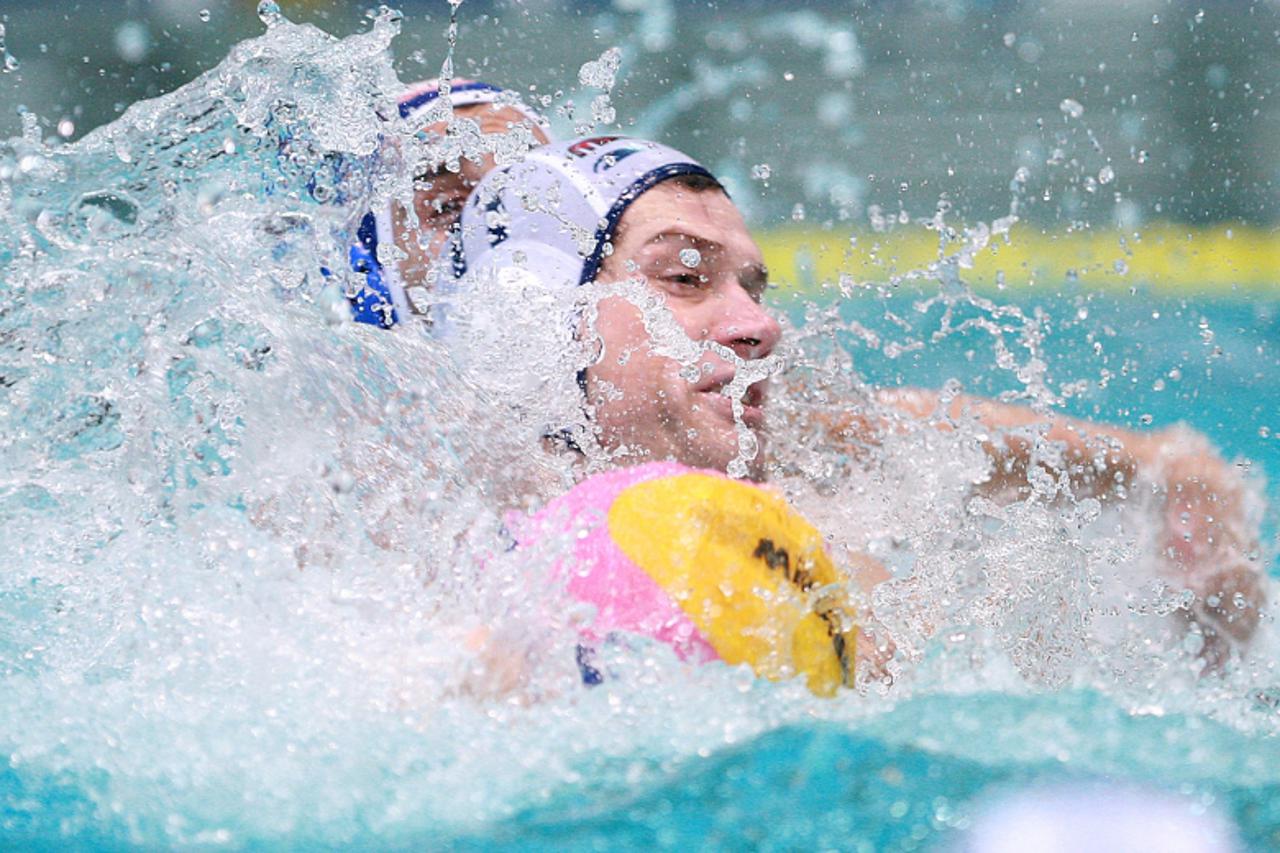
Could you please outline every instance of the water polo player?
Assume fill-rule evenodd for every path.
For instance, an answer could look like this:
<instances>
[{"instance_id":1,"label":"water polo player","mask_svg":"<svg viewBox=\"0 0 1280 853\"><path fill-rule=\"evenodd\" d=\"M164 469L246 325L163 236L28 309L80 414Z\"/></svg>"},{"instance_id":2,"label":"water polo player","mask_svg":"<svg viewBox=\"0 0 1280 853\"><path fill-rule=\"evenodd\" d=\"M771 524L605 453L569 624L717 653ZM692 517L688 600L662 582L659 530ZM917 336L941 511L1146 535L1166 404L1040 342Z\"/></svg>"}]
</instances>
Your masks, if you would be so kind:
<instances>
[{"instance_id":1,"label":"water polo player","mask_svg":"<svg viewBox=\"0 0 1280 853\"><path fill-rule=\"evenodd\" d=\"M590 339L601 351L580 379L589 405L592 437L614 464L673 459L694 467L727 470L744 441L763 443L763 417L769 366L755 381L735 386L736 399L726 394L740 368L761 369L780 337L780 325L760 303L768 280L762 258L736 207L709 172L686 155L656 143L636 139L600 137L547 146L530 153L522 162L491 174L476 190L462 216L459 248L454 258L455 286L465 293L459 304L502 301L473 298L477 285L523 267L539 285L523 292L526 299L539 290L563 298L560 322L546 315L536 318L540 326L565 327L563 303L576 297L590 303ZM650 334L655 315L646 317L634 298L579 287L593 283L622 283L630 279L645 286L640 300L657 300L682 333L664 347L655 346ZM495 347L475 321L465 334L455 333L460 348L473 348L471 338L482 339L484 351ZM763 452L744 454L748 477L760 478ZM514 306L500 307L488 326L502 322ZM691 342L683 363L670 354Z\"/></svg>"},{"instance_id":2,"label":"water polo player","mask_svg":"<svg viewBox=\"0 0 1280 853\"><path fill-rule=\"evenodd\" d=\"M447 91L453 119L440 119L441 81L433 79L414 84L396 100L399 117L410 125L419 121L429 122L417 131L423 137L445 143L436 157L419 165L414 173L412 215L398 199L364 216L359 225L356 244L349 250L352 270L363 277L362 286L351 298L354 320L388 328L410 313L423 313L434 271L431 266L471 190L495 164L498 150L509 156L550 141L550 130L545 120L508 91L487 83L455 78ZM378 261L379 245L394 244L403 254L401 261L388 265ZM451 159L456 159L456 169L448 168Z\"/></svg>"},{"instance_id":3,"label":"water polo player","mask_svg":"<svg viewBox=\"0 0 1280 853\"><path fill-rule=\"evenodd\" d=\"M679 152L642 140L602 137L547 146L482 181L463 212L453 285L465 291L478 281L523 269L520 309L530 312L539 292L582 292L590 284L586 325L599 352L580 377L589 415L588 438L597 441L613 466L665 461L724 472L751 449L744 474L757 480L765 474L762 413L767 400L767 381L735 382L738 372L750 374L770 357L781 330L759 302L766 281L760 253L735 206L707 171ZM1240 478L1187 429L1144 434L1039 413L1021 407L961 396L944 407L934 391L885 391L884 402L921 421L974 418L993 436L983 447L992 458L992 477L973 488L997 494L1027 482L1034 441L1018 429L1045 423L1044 439L1061 445L1071 488L1106 499L1122 499L1125 492L1115 486L1146 480L1164 497L1166 537L1161 546L1171 581L1197 593L1197 604L1186 613L1206 638L1205 656L1214 663L1226 653L1226 639L1245 640L1253 633L1264 596L1256 561L1256 530L1244 519ZM865 418L853 418L831 431L832 441L875 441L878 425ZM681 346L653 316L657 304L695 347L677 359ZM609 292L609 283L630 279L642 285L639 296ZM864 587L884 577L883 571L869 561L858 569ZM564 318L543 315L542 326L564 327ZM514 358L515 365L536 371L538 363Z\"/></svg>"},{"instance_id":4,"label":"water polo player","mask_svg":"<svg viewBox=\"0 0 1280 853\"><path fill-rule=\"evenodd\" d=\"M588 638L622 630L658 638L689 659L746 663L765 678L803 676L811 689L824 695L853 682L856 659L872 654L873 643L855 641L854 579L831 562L820 534L771 491L724 476L733 461L745 456L747 476L759 479L761 452L743 454L743 445L762 448L768 370L749 383L737 376L767 363L781 328L761 304L767 278L760 253L726 192L704 167L674 149L643 140L599 137L545 146L481 181L463 213L453 253L455 310L445 314L441 330L455 350L483 355L496 349L519 370L537 372L548 367L512 355L489 334L513 314L558 305L536 319L556 333L587 337L600 351L580 377L590 424L586 436L623 468L589 477L513 532L526 549L557 542L570 553L562 568L571 595L596 607ZM482 289L517 272L508 300L493 300ZM692 343L679 358L653 341L674 332L673 350ZM640 288L610 293L608 283L628 280ZM541 300L538 288L586 300L561 299ZM481 320L462 305L478 301Z\"/></svg>"}]
</instances>

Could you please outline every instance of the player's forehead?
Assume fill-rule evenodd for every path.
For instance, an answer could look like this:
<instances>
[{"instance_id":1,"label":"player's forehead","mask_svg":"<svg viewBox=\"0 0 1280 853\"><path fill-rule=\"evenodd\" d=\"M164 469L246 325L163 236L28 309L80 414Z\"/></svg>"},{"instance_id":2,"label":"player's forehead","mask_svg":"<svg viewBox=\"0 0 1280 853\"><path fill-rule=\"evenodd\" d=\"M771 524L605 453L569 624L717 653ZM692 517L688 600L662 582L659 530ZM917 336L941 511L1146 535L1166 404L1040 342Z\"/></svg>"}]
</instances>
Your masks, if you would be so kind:
<instances>
[{"instance_id":1,"label":"player's forehead","mask_svg":"<svg viewBox=\"0 0 1280 853\"><path fill-rule=\"evenodd\" d=\"M714 188L697 190L669 181L651 188L630 204L622 216L614 233L615 248L634 253L660 251L664 248L690 246L714 252L731 253L752 261L760 259L760 251L751 237L740 213L724 191Z\"/></svg>"},{"instance_id":2,"label":"player's forehead","mask_svg":"<svg viewBox=\"0 0 1280 853\"><path fill-rule=\"evenodd\" d=\"M501 134L510 132L519 125L531 125L535 139L542 145L548 141L545 131L520 110L510 105L485 103L483 104L472 104L455 107L453 112L455 119L462 118L475 122L482 134ZM447 129L446 122L437 122L421 128L425 133L443 135Z\"/></svg>"}]
</instances>

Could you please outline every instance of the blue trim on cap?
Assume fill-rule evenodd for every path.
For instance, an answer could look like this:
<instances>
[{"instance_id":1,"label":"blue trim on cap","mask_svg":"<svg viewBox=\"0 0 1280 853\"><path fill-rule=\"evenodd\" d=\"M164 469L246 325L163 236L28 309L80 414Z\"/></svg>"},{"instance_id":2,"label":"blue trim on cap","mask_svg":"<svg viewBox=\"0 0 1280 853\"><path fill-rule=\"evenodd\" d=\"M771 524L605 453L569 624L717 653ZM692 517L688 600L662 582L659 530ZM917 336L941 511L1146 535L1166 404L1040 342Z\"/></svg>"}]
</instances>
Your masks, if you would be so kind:
<instances>
[{"instance_id":1,"label":"blue trim on cap","mask_svg":"<svg viewBox=\"0 0 1280 853\"><path fill-rule=\"evenodd\" d=\"M644 174L629 185L612 205L605 217L604 222L596 231L593 251L584 263L579 285L587 284L595 278L602 266L604 246L613 236L618 223L628 207L642 194L664 180L683 175L699 175L716 180L708 170L694 162L664 164Z\"/></svg>"},{"instance_id":2,"label":"blue trim on cap","mask_svg":"<svg viewBox=\"0 0 1280 853\"><path fill-rule=\"evenodd\" d=\"M349 260L352 271L365 276L365 283L362 289L349 297L353 318L357 322L388 328L393 327L399 320L392 295L383 277L383 269L377 258L378 243L376 221L374 214L370 212L364 216L357 232L358 242L350 247Z\"/></svg>"},{"instance_id":3,"label":"blue trim on cap","mask_svg":"<svg viewBox=\"0 0 1280 853\"><path fill-rule=\"evenodd\" d=\"M429 90L420 93L409 100L399 103L398 109L401 118L407 118L419 108L437 99L441 94L439 89ZM481 82L473 82L451 86L450 92L489 91L496 94L505 91L500 87Z\"/></svg>"}]
</instances>

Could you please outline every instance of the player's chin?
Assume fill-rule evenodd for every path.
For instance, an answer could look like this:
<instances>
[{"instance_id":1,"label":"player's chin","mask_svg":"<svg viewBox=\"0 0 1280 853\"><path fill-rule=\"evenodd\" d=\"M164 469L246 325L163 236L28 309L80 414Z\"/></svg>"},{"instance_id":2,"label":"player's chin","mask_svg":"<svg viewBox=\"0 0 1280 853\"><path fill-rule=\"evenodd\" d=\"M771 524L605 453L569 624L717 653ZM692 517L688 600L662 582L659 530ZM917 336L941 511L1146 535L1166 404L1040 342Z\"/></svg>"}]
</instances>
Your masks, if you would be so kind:
<instances>
[{"instance_id":1,"label":"player's chin","mask_svg":"<svg viewBox=\"0 0 1280 853\"><path fill-rule=\"evenodd\" d=\"M715 439L704 448L706 457L711 461L706 467L729 473L734 461L741 461L745 467L745 478L751 480L763 480L767 445L767 436L763 427L748 428L741 434L732 422L726 425L722 422L707 430L715 435Z\"/></svg>"},{"instance_id":2,"label":"player's chin","mask_svg":"<svg viewBox=\"0 0 1280 853\"><path fill-rule=\"evenodd\" d=\"M755 430L757 441L755 454L749 459L744 460L746 471L745 478L754 481L762 481L766 479L767 440L763 430Z\"/></svg>"}]
</instances>

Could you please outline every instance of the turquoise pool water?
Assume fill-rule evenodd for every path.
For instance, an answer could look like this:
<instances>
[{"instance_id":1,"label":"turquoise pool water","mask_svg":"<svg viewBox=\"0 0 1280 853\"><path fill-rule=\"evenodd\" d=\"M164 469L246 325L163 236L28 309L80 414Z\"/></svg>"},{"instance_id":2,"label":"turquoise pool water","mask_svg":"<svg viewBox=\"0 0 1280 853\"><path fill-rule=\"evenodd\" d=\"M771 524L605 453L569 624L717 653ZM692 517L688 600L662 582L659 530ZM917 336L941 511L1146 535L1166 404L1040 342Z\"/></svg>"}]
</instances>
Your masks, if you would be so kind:
<instances>
[{"instance_id":1,"label":"turquoise pool water","mask_svg":"<svg viewBox=\"0 0 1280 853\"><path fill-rule=\"evenodd\" d=\"M1106 632L1076 634L1081 654L1008 648L1004 628L1085 622L1111 602L1075 581L1086 570L1139 564L1134 536L1063 523L1076 517L1029 504L968 547L992 572L1029 573L1043 586L1010 598L988 624L944 624L888 687L823 702L795 684L766 684L722 665L690 670L660 647L620 644L604 662L613 679L594 691L580 686L561 595L505 551L491 472L528 455L524 436L504 433L502 403L478 397L427 335L379 335L345 322L342 295L316 271L342 257L353 214L394 190L395 165L379 153L379 92L395 89L387 50L396 22L386 16L366 35L339 42L282 21L191 86L142 106L75 146L48 146L32 133L0 151L0 377L0 755L0 835L8 845L41 849L195 846L259 849L359 846L413 849L727 847L917 850L956 844L992 797L1045 784L1105 781L1167 790L1194 809L1227 814L1251 849L1280 845L1280 691L1272 626L1221 676L1197 678L1194 653L1168 638L1162 615L1119 607ZM1280 299L1175 299L1145 292L1107 297L1066 285L1045 295L998 294L1044 332L1038 352L1020 350L1025 324L1006 312L1010 364L996 357L989 328L938 336L938 308L915 309L935 293L964 294L957 282L850 299L835 314L877 334L875 347L848 333L808 337L854 364L853 385L962 383L977 394L1020 389L1017 368L1043 362L1049 389L1073 388L1065 410L1142 429L1187 421L1265 480L1264 555L1274 576L1280 394L1273 382ZM908 476L886 505L944 521L963 509L958 479L908 443L883 464ZM528 667L527 705L485 695L469 681L475 628L498 625L502 647ZM904 533L925 571L952 556L944 542ZM783 306L796 323L832 307ZM942 484L936 503L919 503L922 482ZM855 526L863 506L836 507Z\"/></svg>"}]
</instances>

